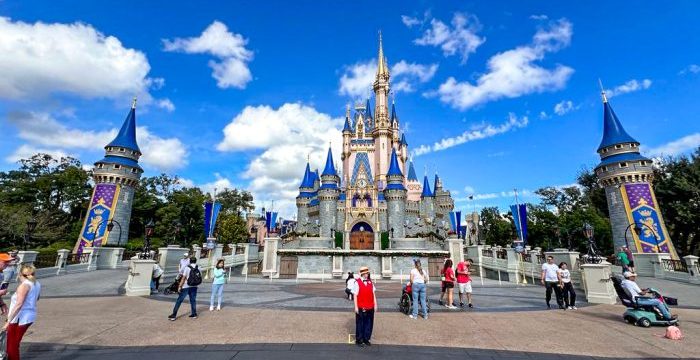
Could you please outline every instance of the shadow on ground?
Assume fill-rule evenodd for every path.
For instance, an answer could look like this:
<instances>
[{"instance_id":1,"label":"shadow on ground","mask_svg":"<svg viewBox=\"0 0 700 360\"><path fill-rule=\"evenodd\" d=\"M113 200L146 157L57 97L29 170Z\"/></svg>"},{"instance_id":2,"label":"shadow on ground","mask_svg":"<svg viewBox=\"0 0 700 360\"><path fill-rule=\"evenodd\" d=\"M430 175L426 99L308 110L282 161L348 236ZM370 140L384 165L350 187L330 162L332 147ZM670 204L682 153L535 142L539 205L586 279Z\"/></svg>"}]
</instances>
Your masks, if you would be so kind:
<instances>
[{"instance_id":1,"label":"shadow on ground","mask_svg":"<svg viewBox=\"0 0 700 360\"><path fill-rule=\"evenodd\" d=\"M120 347L110 347L32 343L23 348L22 357L26 359L53 359L57 360L90 359L112 360L125 359L133 360L148 359L190 360L195 359L209 360L240 359L246 360L269 359L355 359L370 360L374 359L403 360L410 358L423 357L427 358L484 360L489 359L535 359L539 360L558 359L585 360L600 359L619 359L612 357L597 357L574 355L467 348L428 347L389 345L374 345L362 348L348 344L224 344Z\"/></svg>"}]
</instances>

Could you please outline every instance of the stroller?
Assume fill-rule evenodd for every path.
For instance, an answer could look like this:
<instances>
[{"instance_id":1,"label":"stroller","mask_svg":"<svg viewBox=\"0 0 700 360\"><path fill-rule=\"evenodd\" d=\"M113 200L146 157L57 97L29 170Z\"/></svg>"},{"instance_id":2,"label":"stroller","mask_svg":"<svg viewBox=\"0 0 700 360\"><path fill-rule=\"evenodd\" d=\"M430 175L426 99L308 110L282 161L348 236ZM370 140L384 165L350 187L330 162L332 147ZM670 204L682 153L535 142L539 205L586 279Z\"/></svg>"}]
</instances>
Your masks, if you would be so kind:
<instances>
[{"instance_id":1,"label":"stroller","mask_svg":"<svg viewBox=\"0 0 700 360\"><path fill-rule=\"evenodd\" d=\"M634 302L621 285L621 279L617 276L612 276L611 279L616 292L622 304L628 308L623 315L623 319L630 324L636 325L642 327L648 327L652 325L663 325L665 326L672 325L679 326L678 319L664 319L661 314L657 313L656 309L650 306L639 305L635 300ZM655 298L668 305L678 305L677 298L666 297L662 296L656 289L649 289Z\"/></svg>"},{"instance_id":2,"label":"stroller","mask_svg":"<svg viewBox=\"0 0 700 360\"><path fill-rule=\"evenodd\" d=\"M163 290L163 294L165 295L169 295L175 293L179 293L179 283L182 275L178 275L173 282L167 287Z\"/></svg>"},{"instance_id":3,"label":"stroller","mask_svg":"<svg viewBox=\"0 0 700 360\"><path fill-rule=\"evenodd\" d=\"M398 305L399 311L406 315L407 315L411 312L411 308L413 305L412 292L412 288L410 282L409 282L402 287L402 293ZM430 304L426 296L426 307L428 312L430 312ZM423 314L426 315L428 314Z\"/></svg>"}]
</instances>

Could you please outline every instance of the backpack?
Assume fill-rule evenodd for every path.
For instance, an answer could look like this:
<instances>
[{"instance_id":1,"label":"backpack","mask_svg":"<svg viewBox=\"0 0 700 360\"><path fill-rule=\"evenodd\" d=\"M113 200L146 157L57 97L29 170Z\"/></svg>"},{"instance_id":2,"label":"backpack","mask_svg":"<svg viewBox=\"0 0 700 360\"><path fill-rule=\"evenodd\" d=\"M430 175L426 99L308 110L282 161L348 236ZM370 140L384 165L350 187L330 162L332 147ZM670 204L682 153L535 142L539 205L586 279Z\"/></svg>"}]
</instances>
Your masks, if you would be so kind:
<instances>
[{"instance_id":1,"label":"backpack","mask_svg":"<svg viewBox=\"0 0 700 360\"><path fill-rule=\"evenodd\" d=\"M196 266L190 269L189 275L187 279L187 285L190 287L195 287L201 284L202 282L202 276L200 271L196 265L194 265Z\"/></svg>"}]
</instances>

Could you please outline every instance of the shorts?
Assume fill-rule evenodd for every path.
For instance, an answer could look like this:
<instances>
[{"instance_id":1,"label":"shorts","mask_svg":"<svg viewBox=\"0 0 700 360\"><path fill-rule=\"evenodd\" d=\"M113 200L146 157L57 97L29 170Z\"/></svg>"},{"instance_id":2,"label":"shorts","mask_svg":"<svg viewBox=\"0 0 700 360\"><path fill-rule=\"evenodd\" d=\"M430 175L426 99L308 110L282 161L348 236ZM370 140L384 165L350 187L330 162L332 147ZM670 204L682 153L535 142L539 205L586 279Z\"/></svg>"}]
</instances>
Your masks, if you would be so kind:
<instances>
[{"instance_id":1,"label":"shorts","mask_svg":"<svg viewBox=\"0 0 700 360\"><path fill-rule=\"evenodd\" d=\"M446 281L445 280L444 285L446 289L450 289L454 288L454 282L450 282Z\"/></svg>"},{"instance_id":2,"label":"shorts","mask_svg":"<svg viewBox=\"0 0 700 360\"><path fill-rule=\"evenodd\" d=\"M460 294L468 293L472 293L472 290L471 281L470 281L466 283L458 283L459 293Z\"/></svg>"}]
</instances>

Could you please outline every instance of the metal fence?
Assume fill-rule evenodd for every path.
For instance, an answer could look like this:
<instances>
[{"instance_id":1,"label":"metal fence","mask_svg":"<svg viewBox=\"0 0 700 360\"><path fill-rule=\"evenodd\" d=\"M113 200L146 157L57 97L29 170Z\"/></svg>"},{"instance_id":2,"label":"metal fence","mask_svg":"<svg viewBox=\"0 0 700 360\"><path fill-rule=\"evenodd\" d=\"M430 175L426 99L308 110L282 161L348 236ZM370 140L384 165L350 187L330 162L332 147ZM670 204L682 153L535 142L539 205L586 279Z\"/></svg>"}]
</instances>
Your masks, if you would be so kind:
<instances>
[{"instance_id":1,"label":"metal fence","mask_svg":"<svg viewBox=\"0 0 700 360\"><path fill-rule=\"evenodd\" d=\"M491 249L483 249L482 252L482 256L487 257L493 257L493 250Z\"/></svg>"},{"instance_id":2,"label":"metal fence","mask_svg":"<svg viewBox=\"0 0 700 360\"><path fill-rule=\"evenodd\" d=\"M544 256L540 254L534 253L524 253L523 255L522 253L523 261L526 262L533 263L533 259L535 264L540 264L544 261Z\"/></svg>"},{"instance_id":3,"label":"metal fence","mask_svg":"<svg viewBox=\"0 0 700 360\"><path fill-rule=\"evenodd\" d=\"M52 253L54 254L38 254L33 264L37 269L41 268L45 268L54 267L57 265L58 254L56 253Z\"/></svg>"},{"instance_id":4,"label":"metal fence","mask_svg":"<svg viewBox=\"0 0 700 360\"><path fill-rule=\"evenodd\" d=\"M688 271L687 265L684 261L680 260L668 259L662 259L661 263L665 270L670 271L683 272L687 273Z\"/></svg>"},{"instance_id":5,"label":"metal fence","mask_svg":"<svg viewBox=\"0 0 700 360\"><path fill-rule=\"evenodd\" d=\"M496 251L496 257L499 259L507 259L507 250L505 249L500 249Z\"/></svg>"},{"instance_id":6,"label":"metal fence","mask_svg":"<svg viewBox=\"0 0 700 360\"><path fill-rule=\"evenodd\" d=\"M76 254L78 253L74 253L68 255L66 262L67 265L84 264L88 262L89 260L90 254L88 253Z\"/></svg>"}]
</instances>

